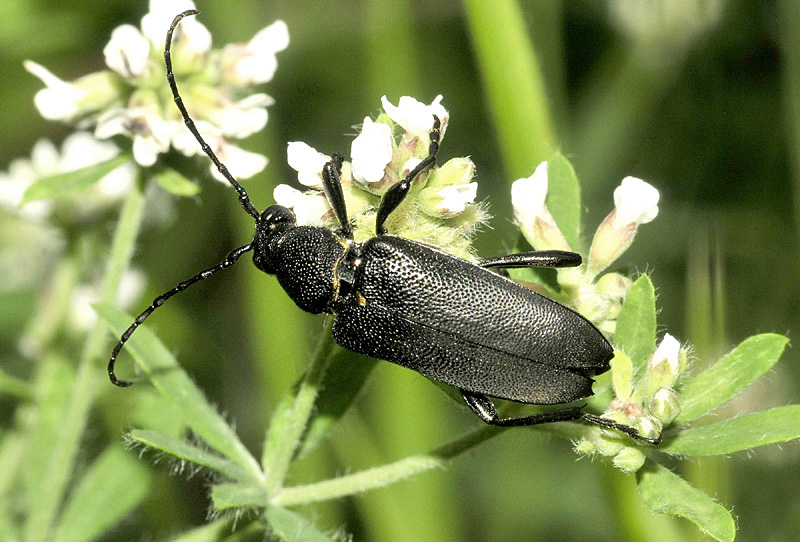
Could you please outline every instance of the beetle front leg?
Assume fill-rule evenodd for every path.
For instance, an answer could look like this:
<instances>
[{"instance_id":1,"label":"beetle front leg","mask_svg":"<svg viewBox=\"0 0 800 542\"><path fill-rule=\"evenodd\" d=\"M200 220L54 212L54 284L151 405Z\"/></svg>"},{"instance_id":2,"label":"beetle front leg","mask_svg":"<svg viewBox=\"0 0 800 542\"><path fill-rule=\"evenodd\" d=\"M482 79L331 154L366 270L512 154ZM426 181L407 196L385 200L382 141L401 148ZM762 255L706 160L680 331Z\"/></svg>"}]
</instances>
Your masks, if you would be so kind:
<instances>
[{"instance_id":1,"label":"beetle front leg","mask_svg":"<svg viewBox=\"0 0 800 542\"><path fill-rule=\"evenodd\" d=\"M376 234L381 235L386 233L385 222L389 215L400 205L407 195L410 189L412 182L422 173L433 167L439 147L440 133L440 119L434 114L434 120L433 127L430 133L430 143L428 156L424 159L402 180L391 186L385 193L381 201L377 212L376 221Z\"/></svg>"},{"instance_id":2,"label":"beetle front leg","mask_svg":"<svg viewBox=\"0 0 800 542\"><path fill-rule=\"evenodd\" d=\"M329 203L341 227L341 231L345 238L352 240L353 235L347 214L344 196L340 180L343 157L339 154L335 153L331 155L331 160L324 165L322 170L323 188Z\"/></svg>"}]
</instances>

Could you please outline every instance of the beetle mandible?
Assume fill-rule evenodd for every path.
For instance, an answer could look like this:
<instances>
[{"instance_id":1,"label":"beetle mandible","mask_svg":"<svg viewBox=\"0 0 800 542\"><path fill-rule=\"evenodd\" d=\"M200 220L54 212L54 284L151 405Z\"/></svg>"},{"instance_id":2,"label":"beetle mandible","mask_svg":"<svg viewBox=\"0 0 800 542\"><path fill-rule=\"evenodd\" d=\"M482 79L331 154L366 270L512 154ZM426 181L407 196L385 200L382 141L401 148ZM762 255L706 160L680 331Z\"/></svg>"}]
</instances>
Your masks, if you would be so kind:
<instances>
[{"instance_id":1,"label":"beetle mandible","mask_svg":"<svg viewBox=\"0 0 800 542\"><path fill-rule=\"evenodd\" d=\"M335 231L324 227L297 225L293 210L274 204L259 214L246 192L205 142L183 104L173 73L170 52L173 31L184 17L199 13L190 9L176 16L168 30L164 54L168 82L185 124L226 180L235 188L242 208L256 221L253 241L230 252L224 261L190 278L156 298L125 331L114 348L107 367L111 383L124 388L133 383L115 377L115 359L130 336L165 300L234 263L244 254L252 251L254 263L259 270L276 276L283 289L300 308L311 313L330 313L333 317L333 340L349 350L392 362L459 389L467 405L485 423L500 426L524 426L581 419L625 433L646 443L657 444L660 440L641 436L635 428L584 412L581 405L520 417L500 418L490 397L528 404L549 405L569 403L592 395L592 377L608 370L614 350L598 329L580 314L497 273L491 269L530 267L570 267L582 264L579 254L561 251L532 251L485 259L476 265L434 247L387 233L385 222L407 195L414 179L434 166L440 138L440 120L433 114L428 156L384 194L376 214L376 235L362 243L355 243L340 182L343 157L334 153L322 169L323 188L341 228Z\"/></svg>"}]
</instances>

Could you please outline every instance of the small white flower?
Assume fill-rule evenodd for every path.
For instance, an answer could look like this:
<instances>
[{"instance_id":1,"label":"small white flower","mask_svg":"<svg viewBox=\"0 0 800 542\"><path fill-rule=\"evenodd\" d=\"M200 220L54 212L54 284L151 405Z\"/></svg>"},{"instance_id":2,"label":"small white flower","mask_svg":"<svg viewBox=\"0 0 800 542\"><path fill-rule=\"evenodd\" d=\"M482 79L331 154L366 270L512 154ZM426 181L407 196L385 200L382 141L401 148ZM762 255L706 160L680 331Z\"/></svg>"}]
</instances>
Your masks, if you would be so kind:
<instances>
[{"instance_id":1,"label":"small white flower","mask_svg":"<svg viewBox=\"0 0 800 542\"><path fill-rule=\"evenodd\" d=\"M640 179L628 176L624 178L619 186L614 190L614 198L616 209L615 226L622 227L631 224L640 225L651 221L658 215L658 203L660 195L657 189Z\"/></svg>"},{"instance_id":2,"label":"small white flower","mask_svg":"<svg viewBox=\"0 0 800 542\"><path fill-rule=\"evenodd\" d=\"M107 111L100 115L94 134L99 139L107 139L115 135L124 134L133 139L133 155L137 163L146 167L153 166L159 154L167 152L173 136L180 125L165 120L160 116L157 106L142 105L124 109L120 108Z\"/></svg>"},{"instance_id":3,"label":"small white flower","mask_svg":"<svg viewBox=\"0 0 800 542\"><path fill-rule=\"evenodd\" d=\"M268 161L265 155L245 150L230 143L223 139L217 153L218 158L226 164L226 166L233 177L239 179L246 179L251 177L262 171L266 166ZM224 182L228 182L219 172L213 164L211 166L211 174L218 180Z\"/></svg>"},{"instance_id":4,"label":"small white flower","mask_svg":"<svg viewBox=\"0 0 800 542\"><path fill-rule=\"evenodd\" d=\"M119 154L119 150L115 144L107 141L101 141L88 132L81 131L70 134L62 143L60 161L59 167L61 172L65 172L72 171L110 160Z\"/></svg>"},{"instance_id":5,"label":"small white flower","mask_svg":"<svg viewBox=\"0 0 800 542\"><path fill-rule=\"evenodd\" d=\"M303 142L289 142L287 148L287 161L290 166L298 172L298 181L305 186L322 189L322 179L321 174L323 167L330 159L330 158Z\"/></svg>"},{"instance_id":6,"label":"small white flower","mask_svg":"<svg viewBox=\"0 0 800 542\"><path fill-rule=\"evenodd\" d=\"M92 328L97 320L97 314L92 305L100 301L101 297L101 285L85 283L76 286L72 293L72 300L70 304L70 314L67 320L71 328L78 332L85 332ZM116 298L115 305L125 309L130 308L139 298L145 287L145 276L139 269L128 269L123 274L120 280Z\"/></svg>"},{"instance_id":7,"label":"small white flower","mask_svg":"<svg viewBox=\"0 0 800 542\"><path fill-rule=\"evenodd\" d=\"M140 76L145 72L151 51L151 43L137 28L131 25L122 25L113 30L110 40L103 50L107 66L125 78L134 79Z\"/></svg>"},{"instance_id":8,"label":"small white flower","mask_svg":"<svg viewBox=\"0 0 800 542\"><path fill-rule=\"evenodd\" d=\"M416 137L427 143L429 139L429 134L433 124L433 115L438 116L441 122L440 131L443 136L450 115L441 104L442 96L438 95L430 105L426 105L409 96L403 96L399 99L398 106L394 106L384 95L381 99L382 105L385 112L395 123L399 125L412 137Z\"/></svg>"},{"instance_id":9,"label":"small white flower","mask_svg":"<svg viewBox=\"0 0 800 542\"><path fill-rule=\"evenodd\" d=\"M680 343L671 335L667 333L651 357L648 366L652 369L663 363L667 364L670 372L677 375L680 371Z\"/></svg>"},{"instance_id":10,"label":"small white flower","mask_svg":"<svg viewBox=\"0 0 800 542\"><path fill-rule=\"evenodd\" d=\"M373 122L369 117L365 117L361 133L354 139L351 145L352 169L353 177L360 182L369 183L380 182L383 178L387 164L391 161L393 154L393 140L390 126L384 123Z\"/></svg>"},{"instance_id":11,"label":"small white flower","mask_svg":"<svg viewBox=\"0 0 800 542\"><path fill-rule=\"evenodd\" d=\"M232 82L242 85L260 84L271 80L277 68L277 62L276 53L282 51L289 46L289 35L287 26L285 22L278 20L260 31L246 44L232 44L224 47L222 53L222 63L226 72L226 78Z\"/></svg>"},{"instance_id":12,"label":"small white flower","mask_svg":"<svg viewBox=\"0 0 800 542\"><path fill-rule=\"evenodd\" d=\"M548 187L548 163L544 160L536 169L530 177L516 180L512 184L511 190L512 204L515 216L519 224L532 224L537 217L549 216L545 203Z\"/></svg>"},{"instance_id":13,"label":"small white flower","mask_svg":"<svg viewBox=\"0 0 800 542\"><path fill-rule=\"evenodd\" d=\"M472 182L467 184L446 186L438 190L438 194L442 197L442 201L440 207L445 214L458 213L463 212L466 208L467 204L473 203L477 194L477 183Z\"/></svg>"},{"instance_id":14,"label":"small white flower","mask_svg":"<svg viewBox=\"0 0 800 542\"><path fill-rule=\"evenodd\" d=\"M274 188L273 196L276 203L292 209L296 216L297 225L322 225L323 217L331 211L330 207L326 198L323 193L319 192L306 194L288 185L280 184Z\"/></svg>"},{"instance_id":15,"label":"small white flower","mask_svg":"<svg viewBox=\"0 0 800 542\"><path fill-rule=\"evenodd\" d=\"M274 103L273 99L266 94L260 93L252 95L221 109L213 111L209 116L209 120L218 125L222 133L227 137L239 139L247 137L263 129L267 122L268 116L266 107Z\"/></svg>"},{"instance_id":16,"label":"small white flower","mask_svg":"<svg viewBox=\"0 0 800 542\"><path fill-rule=\"evenodd\" d=\"M34 97L34 102L41 115L48 120L55 120L69 122L75 119L81 111L80 102L86 98L88 92L76 85L65 82L37 63L27 60L23 64L27 71L38 78L45 84L46 88L39 90Z\"/></svg>"},{"instance_id":17,"label":"small white flower","mask_svg":"<svg viewBox=\"0 0 800 542\"><path fill-rule=\"evenodd\" d=\"M141 20L141 28L144 34L153 44L163 48L164 38L175 16L183 11L196 9L195 3L191 0L149 0L149 12ZM204 26L196 18L190 17L183 20L180 27L184 37L189 36L196 32L202 32L199 28Z\"/></svg>"},{"instance_id":18,"label":"small white flower","mask_svg":"<svg viewBox=\"0 0 800 542\"><path fill-rule=\"evenodd\" d=\"M663 388L672 388L680 375L683 371L686 357L681 354L680 344L672 335L666 334L648 361L643 380L641 395L646 404L651 402L659 390Z\"/></svg>"}]
</instances>

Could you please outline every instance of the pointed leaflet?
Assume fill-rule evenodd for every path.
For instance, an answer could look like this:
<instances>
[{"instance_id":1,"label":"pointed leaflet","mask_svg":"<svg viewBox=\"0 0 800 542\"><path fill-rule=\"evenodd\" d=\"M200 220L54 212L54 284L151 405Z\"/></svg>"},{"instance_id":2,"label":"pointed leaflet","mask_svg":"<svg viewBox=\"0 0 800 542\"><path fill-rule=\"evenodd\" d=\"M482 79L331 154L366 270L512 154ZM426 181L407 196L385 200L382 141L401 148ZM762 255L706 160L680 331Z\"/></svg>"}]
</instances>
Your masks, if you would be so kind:
<instances>
[{"instance_id":1,"label":"pointed leaflet","mask_svg":"<svg viewBox=\"0 0 800 542\"><path fill-rule=\"evenodd\" d=\"M645 366L650 355L654 352L656 345L656 305L654 287L648 275L643 274L636 280L627 293L620 313L617 320L614 340L615 346L627 354L631 359L635 372L641 373Z\"/></svg>"},{"instance_id":2,"label":"pointed leaflet","mask_svg":"<svg viewBox=\"0 0 800 542\"><path fill-rule=\"evenodd\" d=\"M254 479L259 480L263 477L257 462L238 438L231 427L207 401L201 392L182 369L171 354L149 329L141 325L125 347L132 355L154 386L164 397L171 401L175 409L181 412L188 426L206 443L220 453L237 464ZM134 317L107 305L96 305L95 308L100 316L107 322L114 333L120 337Z\"/></svg>"},{"instance_id":3,"label":"pointed leaflet","mask_svg":"<svg viewBox=\"0 0 800 542\"><path fill-rule=\"evenodd\" d=\"M38 180L27 189L23 197L23 203L34 200L59 198L66 196L90 186L118 167L130 161L132 157L122 154L107 161L69 172L42 178Z\"/></svg>"},{"instance_id":4,"label":"pointed leaflet","mask_svg":"<svg viewBox=\"0 0 800 542\"><path fill-rule=\"evenodd\" d=\"M639 492L646 504L655 511L664 514L681 516L695 523L701 531L719 541L729 542L734 540L736 532L735 522L729 511L701 491L693 487L684 480L658 463L648 463L649 467L640 470L637 474Z\"/></svg>"},{"instance_id":5,"label":"pointed leaflet","mask_svg":"<svg viewBox=\"0 0 800 542\"><path fill-rule=\"evenodd\" d=\"M747 338L731 351L703 372L687 381L679 391L680 395L681 413L675 421L676 424L682 424L694 420L731 399L763 375L777 362L788 342L785 336L774 334L762 334Z\"/></svg>"},{"instance_id":6,"label":"pointed leaflet","mask_svg":"<svg viewBox=\"0 0 800 542\"><path fill-rule=\"evenodd\" d=\"M721 422L682 431L659 447L659 451L689 456L704 456L726 454L781 442L800 439L800 405L788 405L765 411L748 414Z\"/></svg>"}]
</instances>

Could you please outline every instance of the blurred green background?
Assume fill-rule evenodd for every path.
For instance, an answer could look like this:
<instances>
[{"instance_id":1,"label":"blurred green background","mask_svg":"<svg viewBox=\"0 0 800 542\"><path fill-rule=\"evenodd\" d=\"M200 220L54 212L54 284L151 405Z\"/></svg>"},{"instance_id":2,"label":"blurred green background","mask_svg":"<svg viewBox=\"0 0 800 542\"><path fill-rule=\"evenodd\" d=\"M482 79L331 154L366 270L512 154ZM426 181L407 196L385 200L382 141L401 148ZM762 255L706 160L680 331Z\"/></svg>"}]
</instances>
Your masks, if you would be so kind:
<instances>
[{"instance_id":1,"label":"blurred green background","mask_svg":"<svg viewBox=\"0 0 800 542\"><path fill-rule=\"evenodd\" d=\"M693 346L699 367L755 332L791 333L800 323L798 227L800 208L800 6L796 2L712 1L626 2L538 0L518 3L540 63L553 120L554 146L572 161L583 184L587 237L613 206L612 191L626 174L643 178L661 190L660 215L643 228L620 264L631 272L648 270L657 286L660 327ZM266 172L244 183L259 209L272 203L272 186L296 179L285 163L285 142L302 140L324 152L348 151L356 124L379 111L380 97L410 95L429 103L438 93L452 116L439 161L468 154L478 166L479 198L488 201L494 219L476 241L481 256L504 254L517 242L510 209L509 182L531 173L542 156L531 156L529 165L513 158L514 140L499 142L490 68L477 62L465 3L403 0L275 2L196 0L202 22L211 30L216 44L245 41L276 18L286 20L292 39L266 92L275 98L267 129L244 144L270 157ZM597 462L576 461L569 444L530 430L511 430L452 462L451 468L361 496L299 510L326 531L342 528L357 540L521 541L544 540L654 540L703 539L686 521L655 516L641 505L632 480ZM244 442L258 452L265 425L280 393L301 374L322 321L296 309L272 280L245 263L179 296L149 322L214 403L235 423ZM22 59L36 60L67 81L104 67L102 49L116 25L137 23L147 10L147 2L17 0L0 5L1 170L15 157L27 156L37 138L63 139L72 129L42 120L32 103L40 82L22 69ZM438 446L480 422L417 374L381 362L355 407L335 430L329 444L296 466L292 482L316 480L382 463ZM682 474L735 512L742 540L792 540L800 528L799 446L790 444L683 466ZM170 224L143 230L135 258L149 280L141 305L248 241L253 225L226 186L203 178L201 196L178 201ZM106 540L161 539L204 522L209 508L202 477L171 476L168 464L153 465L156 477L149 496ZM136 406L147 390L119 390L98 377L99 400L82 453L86 457L136 423ZM800 386L797 351L789 351L773 373L727 408L736 413L796 402ZM1 363L20 377L32 371L17 349L17 339L36 308L37 291L11 292L2 289ZM19 400L0 396L0 418L6 427ZM642 27L636 11L646 4L652 24ZM80 226L110 233L106 222Z\"/></svg>"}]
</instances>

